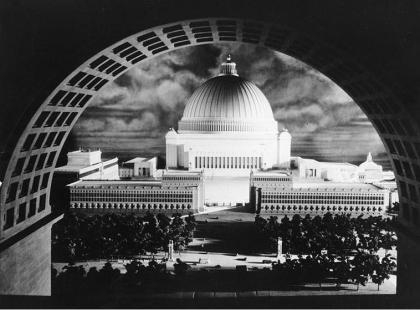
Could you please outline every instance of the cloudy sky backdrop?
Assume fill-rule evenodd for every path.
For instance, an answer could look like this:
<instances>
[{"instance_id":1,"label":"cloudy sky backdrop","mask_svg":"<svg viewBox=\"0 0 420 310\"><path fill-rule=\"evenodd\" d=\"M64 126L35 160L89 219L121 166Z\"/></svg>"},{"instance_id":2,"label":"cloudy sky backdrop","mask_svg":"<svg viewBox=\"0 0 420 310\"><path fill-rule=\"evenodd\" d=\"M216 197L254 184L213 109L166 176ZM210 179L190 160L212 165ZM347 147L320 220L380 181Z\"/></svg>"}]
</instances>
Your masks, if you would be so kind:
<instances>
[{"instance_id":1,"label":"cloudy sky backdrop","mask_svg":"<svg viewBox=\"0 0 420 310\"><path fill-rule=\"evenodd\" d=\"M186 101L197 87L209 78L218 74L220 64L229 52L237 65L239 75L255 83L265 94L272 106L274 115L280 126L288 128L292 135L292 154L327 161L344 161L359 163L365 160L366 153L371 151L375 160L389 168L384 148L376 132L363 113L350 97L330 80L309 66L286 55L263 48L245 44L217 44L185 48L161 55L132 69L105 88L100 93L78 121L72 132L73 145L88 148L101 148L106 157L116 156L124 160L134 156L164 155L164 136L169 127L177 127L177 122L181 118Z\"/></svg>"}]
</instances>

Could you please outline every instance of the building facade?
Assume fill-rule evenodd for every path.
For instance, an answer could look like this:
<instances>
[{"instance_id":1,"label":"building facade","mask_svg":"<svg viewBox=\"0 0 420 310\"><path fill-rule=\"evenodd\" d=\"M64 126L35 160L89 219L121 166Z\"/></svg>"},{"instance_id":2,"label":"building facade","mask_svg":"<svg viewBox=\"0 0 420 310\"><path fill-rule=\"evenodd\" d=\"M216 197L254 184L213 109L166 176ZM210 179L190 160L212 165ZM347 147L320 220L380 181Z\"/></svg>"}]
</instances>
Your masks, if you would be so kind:
<instances>
[{"instance_id":1,"label":"building facade","mask_svg":"<svg viewBox=\"0 0 420 310\"><path fill-rule=\"evenodd\" d=\"M313 216L327 213L350 214L355 217L361 215L368 216L370 215L375 216L384 215L389 205L390 196L389 191L371 184L323 181L295 178L284 173L274 172L269 173L252 173L250 180L250 204L252 209L259 214L269 214L293 216L295 214L305 215L308 214Z\"/></svg>"},{"instance_id":2,"label":"building facade","mask_svg":"<svg viewBox=\"0 0 420 310\"><path fill-rule=\"evenodd\" d=\"M129 211L142 213L146 212L179 213L186 214L190 212L196 213L202 211L204 207L204 194L203 177L201 173L190 173L186 174L172 173L169 172L164 174L161 180L123 181L81 180L68 185L70 194L70 207L73 209L80 209L101 212L105 211L118 212L129 212Z\"/></svg>"}]
</instances>

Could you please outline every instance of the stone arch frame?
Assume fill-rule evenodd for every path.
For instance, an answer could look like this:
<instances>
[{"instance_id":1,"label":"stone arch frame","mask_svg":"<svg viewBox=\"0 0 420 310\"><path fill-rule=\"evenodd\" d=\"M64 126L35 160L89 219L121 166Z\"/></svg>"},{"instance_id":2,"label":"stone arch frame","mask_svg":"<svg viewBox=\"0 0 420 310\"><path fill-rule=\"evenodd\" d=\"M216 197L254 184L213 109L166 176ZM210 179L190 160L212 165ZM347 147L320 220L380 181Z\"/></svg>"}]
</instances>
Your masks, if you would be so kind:
<instances>
[{"instance_id":1,"label":"stone arch frame","mask_svg":"<svg viewBox=\"0 0 420 310\"><path fill-rule=\"evenodd\" d=\"M50 213L49 196L52 174L62 147L73 126L98 91L108 83L141 62L172 50L194 45L225 42L243 42L267 47L294 57L312 66L334 81L350 95L366 114L379 134L391 159L392 167L395 173L398 184L401 207L400 220L408 226L416 226L419 220L420 156L420 130L416 121L416 115L409 114L398 95L403 92L392 81L383 80L360 63L344 50L325 44L313 37L309 38L293 29L270 23L233 18L202 18L162 25L147 29L128 37L106 48L86 61L61 82L36 111L18 140L5 172L0 195L0 241L9 238L28 226L42 219ZM16 224L18 206L24 204L28 207L35 203L38 213ZM14 209L15 221L11 227L4 231L5 217L8 211Z\"/></svg>"}]
</instances>

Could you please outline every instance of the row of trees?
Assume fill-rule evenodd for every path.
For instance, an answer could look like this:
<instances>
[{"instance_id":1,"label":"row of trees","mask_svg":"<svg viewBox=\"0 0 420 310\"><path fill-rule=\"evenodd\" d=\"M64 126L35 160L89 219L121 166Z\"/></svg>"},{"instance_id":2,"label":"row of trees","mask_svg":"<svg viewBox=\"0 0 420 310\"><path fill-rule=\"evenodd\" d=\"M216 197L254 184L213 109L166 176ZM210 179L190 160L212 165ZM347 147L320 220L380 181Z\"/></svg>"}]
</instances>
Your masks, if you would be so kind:
<instances>
[{"instance_id":1,"label":"row of trees","mask_svg":"<svg viewBox=\"0 0 420 310\"><path fill-rule=\"evenodd\" d=\"M350 215L342 214L337 214L334 216L330 213L326 213L323 217L316 216L312 218L308 215L303 218L299 215L294 215L291 220L286 216L282 218L279 223L277 216L272 216L267 219L257 215L255 219L255 224L260 234L262 242L269 242L274 251L279 237L283 239L283 249L286 253L301 254L318 254L323 250L328 250L329 253L342 254L348 254L358 248L374 252L381 248L388 250L395 246L397 241L396 234L393 228L393 221L389 218L382 218L381 216L364 218L360 216L356 218L351 218Z\"/></svg>"},{"instance_id":2,"label":"row of trees","mask_svg":"<svg viewBox=\"0 0 420 310\"><path fill-rule=\"evenodd\" d=\"M285 263L273 263L273 270L279 274L279 278L289 279L292 284L309 283L318 283L321 288L322 283L331 280L335 281L338 288L341 284L348 283L355 283L358 291L360 285L366 285L369 279L379 287L390 275L396 267L395 259L389 253L380 260L379 256L365 251L358 251L356 255L352 258L344 255L337 256L337 255L326 254L308 255L304 257L300 255L297 259L292 259L287 255Z\"/></svg>"},{"instance_id":3,"label":"row of trees","mask_svg":"<svg viewBox=\"0 0 420 310\"><path fill-rule=\"evenodd\" d=\"M351 259L345 256L323 255L314 255L300 256L294 260L286 256L286 261L273 263L272 270L266 269L246 272L220 269L209 271L210 270L191 271L189 265L178 259L173 272L166 270L166 265L151 261L146 266L135 260L125 265L126 273L121 273L119 269L114 269L109 262L100 270L92 266L87 273L83 266L67 265L59 275L53 268L52 277L53 295L64 295L73 297L86 294L92 295L108 295L120 292L124 294L187 290L253 290L286 289L311 283L318 283L321 290L323 283L336 283L337 289L343 284L351 283L357 285L357 291L360 285L365 285L370 280L380 286L390 275L396 266L395 261L389 254L380 260L378 256L367 252L360 251Z\"/></svg>"},{"instance_id":4,"label":"row of trees","mask_svg":"<svg viewBox=\"0 0 420 310\"><path fill-rule=\"evenodd\" d=\"M191 214L184 218L179 214L175 214L172 218L160 213L156 215L149 213L143 216L137 216L133 214L122 214L108 213L101 215L88 216L80 213L68 212L62 220L53 226L52 235L52 247L53 261L67 261L104 258L127 257L149 253L154 254L161 250L167 250L169 240L173 240L175 250L180 250L187 246L192 240L196 224L194 216Z\"/></svg>"}]
</instances>

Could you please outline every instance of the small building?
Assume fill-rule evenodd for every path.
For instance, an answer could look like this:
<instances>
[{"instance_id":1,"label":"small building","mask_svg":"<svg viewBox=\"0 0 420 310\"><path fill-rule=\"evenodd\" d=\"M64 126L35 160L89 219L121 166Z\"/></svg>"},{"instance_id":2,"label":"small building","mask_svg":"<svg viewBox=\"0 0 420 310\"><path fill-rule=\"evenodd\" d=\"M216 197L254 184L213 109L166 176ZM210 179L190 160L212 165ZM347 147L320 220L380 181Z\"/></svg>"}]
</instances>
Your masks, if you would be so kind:
<instances>
[{"instance_id":1,"label":"small building","mask_svg":"<svg viewBox=\"0 0 420 310\"><path fill-rule=\"evenodd\" d=\"M155 178L157 175L157 157L147 158L137 157L123 163L119 168L119 176L122 178L134 178L138 177L142 178L146 178L150 177Z\"/></svg>"}]
</instances>

